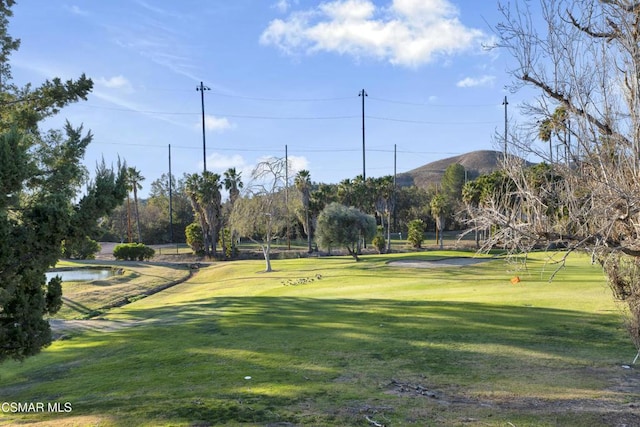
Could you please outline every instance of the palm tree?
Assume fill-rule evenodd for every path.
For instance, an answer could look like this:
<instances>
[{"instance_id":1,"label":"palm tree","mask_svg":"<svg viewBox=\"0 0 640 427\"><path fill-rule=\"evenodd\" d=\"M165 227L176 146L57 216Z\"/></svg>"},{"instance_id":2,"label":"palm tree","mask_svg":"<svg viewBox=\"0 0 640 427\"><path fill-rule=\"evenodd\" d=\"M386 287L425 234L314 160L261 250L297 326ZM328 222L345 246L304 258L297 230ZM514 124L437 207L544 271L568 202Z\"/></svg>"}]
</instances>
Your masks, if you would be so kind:
<instances>
[{"instance_id":1,"label":"palm tree","mask_svg":"<svg viewBox=\"0 0 640 427\"><path fill-rule=\"evenodd\" d=\"M138 204L137 191L142 188L141 181L144 181L145 178L141 175L140 171L133 167L129 167L127 170L127 176L129 191L133 191L134 197L134 203L135 209L137 230L138 238L138 242L141 242L141 237L140 222Z\"/></svg>"},{"instance_id":2,"label":"palm tree","mask_svg":"<svg viewBox=\"0 0 640 427\"><path fill-rule=\"evenodd\" d=\"M539 122L538 137L544 142L549 142L549 163L553 165L553 158L552 137L555 135L559 136L561 135L560 131L564 130L566 133L567 113L565 106L559 106L551 116L546 118ZM568 161L569 150L567 141L563 141L565 146L565 155ZM556 158L556 162L560 161Z\"/></svg>"},{"instance_id":3,"label":"palm tree","mask_svg":"<svg viewBox=\"0 0 640 427\"><path fill-rule=\"evenodd\" d=\"M198 173L186 175L185 186L185 191L191 203L195 218L198 220L203 234L203 241L206 255L209 255L209 234L207 225L200 196L200 189L202 185L202 178Z\"/></svg>"},{"instance_id":4,"label":"palm tree","mask_svg":"<svg viewBox=\"0 0 640 427\"><path fill-rule=\"evenodd\" d=\"M233 167L224 172L224 178L223 183L224 187L229 193L229 212L232 212L235 204L240 195L240 191L243 187L243 183L241 179L241 172L237 172L235 167ZM237 233L233 228L229 226L230 230L231 248L232 257L236 250ZM224 241L224 232L223 235L223 247L226 243Z\"/></svg>"},{"instance_id":5,"label":"palm tree","mask_svg":"<svg viewBox=\"0 0 640 427\"><path fill-rule=\"evenodd\" d=\"M216 247L221 224L221 197L220 190L222 186L219 175L205 170L202 175L194 174L188 176L185 185L185 189L191 201L194 211L197 215L202 228L205 246L205 251L207 255L211 255L211 249L214 257L217 255Z\"/></svg>"},{"instance_id":6,"label":"palm tree","mask_svg":"<svg viewBox=\"0 0 640 427\"><path fill-rule=\"evenodd\" d=\"M220 190L222 186L220 175L207 171L202 173L203 179L203 184L201 196L206 220L209 227L210 239L212 250L212 254L215 258L217 254L216 248L218 241L219 233L221 229L222 222L221 207L221 195Z\"/></svg>"},{"instance_id":7,"label":"palm tree","mask_svg":"<svg viewBox=\"0 0 640 427\"><path fill-rule=\"evenodd\" d=\"M231 168L224 172L224 178L223 183L225 188L229 193L229 199L232 207L235 202L239 196L240 191L243 187L243 183L241 180L241 172L237 172L235 167Z\"/></svg>"},{"instance_id":8,"label":"palm tree","mask_svg":"<svg viewBox=\"0 0 640 427\"><path fill-rule=\"evenodd\" d=\"M346 206L355 206L354 199L354 191L352 181L347 178L340 181L337 185L337 192L336 190L337 199L336 201Z\"/></svg>"},{"instance_id":9,"label":"palm tree","mask_svg":"<svg viewBox=\"0 0 640 427\"><path fill-rule=\"evenodd\" d=\"M431 201L430 206L432 215L436 221L436 239L440 245L440 249L443 249L443 233L445 226L445 221L448 209L449 209L448 202L445 196L441 193L434 195Z\"/></svg>"},{"instance_id":10,"label":"palm tree","mask_svg":"<svg viewBox=\"0 0 640 427\"><path fill-rule=\"evenodd\" d=\"M381 224L386 231L386 235L385 237L387 246L386 249L389 253L391 249L391 236L390 232L391 228L391 214L393 210L395 186L394 185L393 177L389 175L379 178L370 178L370 186L375 197L375 210L381 219Z\"/></svg>"},{"instance_id":11,"label":"palm tree","mask_svg":"<svg viewBox=\"0 0 640 427\"><path fill-rule=\"evenodd\" d=\"M300 170L297 174L294 181L295 187L300 191L302 199L303 206L305 211L305 231L307 235L308 247L308 252L311 253L312 251L311 240L311 231L309 217L309 207L310 201L311 185L310 172L307 170Z\"/></svg>"}]
</instances>

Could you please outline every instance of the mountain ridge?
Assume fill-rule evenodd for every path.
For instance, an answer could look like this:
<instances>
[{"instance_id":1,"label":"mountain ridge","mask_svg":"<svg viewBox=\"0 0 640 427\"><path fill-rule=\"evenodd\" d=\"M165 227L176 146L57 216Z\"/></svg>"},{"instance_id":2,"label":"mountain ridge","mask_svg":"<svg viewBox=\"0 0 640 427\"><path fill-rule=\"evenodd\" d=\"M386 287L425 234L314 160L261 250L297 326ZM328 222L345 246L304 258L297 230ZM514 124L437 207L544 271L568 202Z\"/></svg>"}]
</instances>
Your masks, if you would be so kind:
<instances>
[{"instance_id":1,"label":"mountain ridge","mask_svg":"<svg viewBox=\"0 0 640 427\"><path fill-rule=\"evenodd\" d=\"M397 174L396 181L398 186L410 186L414 185L421 188L428 188L440 184L443 175L448 166L455 164L460 164L464 167L467 174L467 180L472 180L481 175L488 174L501 168L501 162L503 158L503 153L495 150L478 150L456 156L450 157L432 162L406 172Z\"/></svg>"}]
</instances>

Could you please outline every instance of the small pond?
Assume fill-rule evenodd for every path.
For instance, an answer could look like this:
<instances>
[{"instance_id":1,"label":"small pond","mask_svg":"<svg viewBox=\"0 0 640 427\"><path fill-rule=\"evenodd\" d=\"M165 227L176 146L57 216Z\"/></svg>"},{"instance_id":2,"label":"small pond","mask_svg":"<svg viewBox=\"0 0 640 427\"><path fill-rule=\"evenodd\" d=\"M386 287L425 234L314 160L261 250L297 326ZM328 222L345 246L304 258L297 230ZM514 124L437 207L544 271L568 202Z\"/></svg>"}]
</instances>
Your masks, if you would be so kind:
<instances>
[{"instance_id":1,"label":"small pond","mask_svg":"<svg viewBox=\"0 0 640 427\"><path fill-rule=\"evenodd\" d=\"M106 269L91 269L85 268L83 269L79 269L55 271L45 273L47 282L52 278L56 276L60 276L63 282L80 281L89 281L105 279L116 274L116 272L110 268Z\"/></svg>"}]
</instances>

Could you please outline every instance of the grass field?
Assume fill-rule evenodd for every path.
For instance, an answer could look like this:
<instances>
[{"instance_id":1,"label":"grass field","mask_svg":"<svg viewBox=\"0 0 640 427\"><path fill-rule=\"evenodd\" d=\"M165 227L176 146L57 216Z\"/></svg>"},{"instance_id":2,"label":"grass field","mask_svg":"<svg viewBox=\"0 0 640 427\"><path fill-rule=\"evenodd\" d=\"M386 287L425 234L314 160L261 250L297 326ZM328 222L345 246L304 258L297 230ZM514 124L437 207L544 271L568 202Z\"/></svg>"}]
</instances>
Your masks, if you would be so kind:
<instances>
[{"instance_id":1,"label":"grass field","mask_svg":"<svg viewBox=\"0 0 640 427\"><path fill-rule=\"evenodd\" d=\"M550 284L547 279L554 268L541 253L531 259L527 271L513 272L501 259L464 267L438 268L401 268L388 266L388 261L401 259L424 260L470 255L462 252L428 252L424 253L366 256L359 264L346 257L294 259L274 262L275 273L262 273L263 261L221 262L201 270L188 281L105 314L106 319L129 326L106 332L85 331L65 340L56 341L40 355L21 363L11 362L0 365L0 402L57 402L69 412L17 414L0 412L0 423L45 425L154 426L260 425L275 426L442 426L612 426L639 425L640 379L635 368L625 369L636 354L622 325L620 311L613 302L601 271L584 257L572 256L567 268ZM509 280L518 273L522 281L513 286Z\"/></svg>"}]
</instances>

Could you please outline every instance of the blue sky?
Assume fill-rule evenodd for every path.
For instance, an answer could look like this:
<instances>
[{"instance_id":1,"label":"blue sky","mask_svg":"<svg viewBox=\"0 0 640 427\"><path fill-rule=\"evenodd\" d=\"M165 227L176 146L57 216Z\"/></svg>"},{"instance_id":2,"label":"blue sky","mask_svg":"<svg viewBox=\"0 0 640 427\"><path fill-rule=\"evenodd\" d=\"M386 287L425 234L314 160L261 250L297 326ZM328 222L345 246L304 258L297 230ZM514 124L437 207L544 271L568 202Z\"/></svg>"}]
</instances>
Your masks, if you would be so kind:
<instances>
[{"instance_id":1,"label":"blue sky","mask_svg":"<svg viewBox=\"0 0 640 427\"><path fill-rule=\"evenodd\" d=\"M67 120L91 130L95 137L84 160L91 172L102 155L109 164L120 156L146 176L142 196L147 193L150 183L168 170L168 144L172 146L172 171L176 176L203 170L200 81L211 90L205 91L207 169L220 173L230 167L238 167L247 181L253 164L268 156L284 157L286 145L294 169L308 169L314 182L336 182L362 173L362 102L358 94L365 89L366 177L394 174L394 143L397 148L397 172L404 172L433 161L474 150L495 149L494 134L504 128L504 95L509 97L510 118L521 95L506 92L508 59L503 52L488 51L482 47L492 40L491 28L499 19L496 2L472 0L233 0L202 1L128 0L61 0L33 1L19 0L10 23L10 34L23 42L19 51L12 56L13 78L19 84L30 82L36 85L50 77L75 78L85 72L94 82L94 90L87 101L65 108L60 115L44 124L46 128L59 127Z\"/></svg>"}]
</instances>

